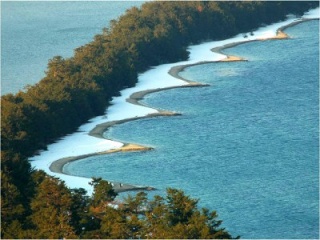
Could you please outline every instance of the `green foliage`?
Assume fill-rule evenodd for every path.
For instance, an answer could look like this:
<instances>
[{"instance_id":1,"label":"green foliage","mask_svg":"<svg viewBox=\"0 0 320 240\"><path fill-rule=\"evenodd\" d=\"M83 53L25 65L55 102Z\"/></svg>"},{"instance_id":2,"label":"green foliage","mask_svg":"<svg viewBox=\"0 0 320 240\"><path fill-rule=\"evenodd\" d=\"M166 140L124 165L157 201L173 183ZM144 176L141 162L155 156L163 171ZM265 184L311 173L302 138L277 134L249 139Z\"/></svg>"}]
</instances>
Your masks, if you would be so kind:
<instances>
[{"instance_id":1,"label":"green foliage","mask_svg":"<svg viewBox=\"0 0 320 240\"><path fill-rule=\"evenodd\" d=\"M2 149L17 152L25 156L29 156L59 137L76 130L78 126L92 117L102 113L112 97L117 95L123 88L135 85L138 73L158 64L186 59L188 55L186 48L189 44L211 39L221 39L232 36L240 32L246 32L268 23L281 20L289 13L301 14L311 7L319 6L318 2L227 2L200 2L196 1L184 2L147 2L139 9L135 7L129 10L116 21L112 21L110 29L104 29L102 33L95 36L93 41L76 49L73 57L65 59L60 56L56 56L49 60L46 75L37 85L27 87L25 92L20 92L15 95L9 94L2 97L1 125L2 131Z\"/></svg>"},{"instance_id":2,"label":"green foliage","mask_svg":"<svg viewBox=\"0 0 320 240\"><path fill-rule=\"evenodd\" d=\"M125 239L129 238L129 233L130 231L129 226L127 223L126 215L122 212L115 209L109 208L107 208L101 223L101 227L100 229L102 236L102 238L121 239Z\"/></svg>"},{"instance_id":3,"label":"green foliage","mask_svg":"<svg viewBox=\"0 0 320 240\"><path fill-rule=\"evenodd\" d=\"M197 201L185 195L183 191L174 189L167 189L167 196L164 198L160 196L155 196L153 200L148 200L146 193L140 192L133 196L129 195L117 209L106 205L98 211L94 208L95 218L99 218L99 226L94 230L88 231L84 231L82 236L85 238L109 238L114 239L145 238L162 238L173 239L186 238L191 239L200 238L204 239L219 238L229 239L233 237L224 229L220 227L222 221L217 219L217 215L215 211L211 212L206 209L199 210L197 206Z\"/></svg>"},{"instance_id":4,"label":"green foliage","mask_svg":"<svg viewBox=\"0 0 320 240\"><path fill-rule=\"evenodd\" d=\"M188 55L186 47L190 44L210 39L215 40L230 37L240 32L247 32L266 24L284 19L288 13L300 14L312 7L319 7L319 2L266 1L262 2L250 1L213 1L167 2L156 1L144 3L140 9L133 7L116 21L112 21L110 29L103 29L102 33L95 36L93 41L76 49L73 57L67 59L57 56L49 60L46 75L40 82L14 95L8 94L1 97L1 215L2 221L1 236L5 238L60 238L64 237L95 238L230 238L229 234L218 226L222 223L217 220L216 213L197 209L198 201L185 196L182 191L168 189L166 198L156 196L154 200L149 202L144 194L140 193L134 197L128 197L123 208L118 210L108 208L108 203L116 197L111 185L100 179L94 179L93 183L95 190L91 198L82 190L68 190L60 180L49 177L42 171L33 171L27 158L62 136L74 131L83 123L92 117L103 113L112 97L118 95L120 90L135 85L139 73L154 65L186 59Z\"/></svg>"},{"instance_id":5,"label":"green foliage","mask_svg":"<svg viewBox=\"0 0 320 240\"><path fill-rule=\"evenodd\" d=\"M62 181L56 178L51 177L47 177L38 185L37 192L31 203L32 214L30 218L34 227L34 233L32 237L41 238L75 238L76 236L73 228L70 223L72 214L71 210L72 202L72 198L70 190L66 187Z\"/></svg>"},{"instance_id":6,"label":"green foliage","mask_svg":"<svg viewBox=\"0 0 320 240\"><path fill-rule=\"evenodd\" d=\"M220 228L222 221L218 220L216 212L210 212L206 209L199 210L197 206L198 200L193 199L185 195L183 191L169 188L167 191L167 195L165 199L157 195L151 203L150 201L150 211L146 212L147 228L148 235L152 238L161 238L178 239L183 238L194 239L203 238L201 239L216 238L223 238L228 239L233 237L229 233L222 228Z\"/></svg>"},{"instance_id":7,"label":"green foliage","mask_svg":"<svg viewBox=\"0 0 320 240\"><path fill-rule=\"evenodd\" d=\"M29 163L26 159L19 154L11 151L1 151L1 223L2 227L1 236L5 238L19 238L22 236L19 231L10 231L15 228L22 228L28 215L30 214L30 207L29 207L31 199L34 193L34 187L31 176L32 171Z\"/></svg>"},{"instance_id":8,"label":"green foliage","mask_svg":"<svg viewBox=\"0 0 320 240\"><path fill-rule=\"evenodd\" d=\"M13 228L21 229L21 221L23 220L22 216L24 215L26 210L23 204L23 199L21 199L21 193L14 184L11 183L10 179L7 174L6 174L1 171L1 179L2 177L1 186L1 212L2 230L1 234L3 238L18 238L15 231L12 231Z\"/></svg>"},{"instance_id":9,"label":"green foliage","mask_svg":"<svg viewBox=\"0 0 320 240\"><path fill-rule=\"evenodd\" d=\"M93 185L94 189L94 192L92 198L92 205L95 207L97 207L102 204L113 201L117 195L117 194L112 187L112 185L108 182L99 178L93 178L91 185Z\"/></svg>"}]
</instances>

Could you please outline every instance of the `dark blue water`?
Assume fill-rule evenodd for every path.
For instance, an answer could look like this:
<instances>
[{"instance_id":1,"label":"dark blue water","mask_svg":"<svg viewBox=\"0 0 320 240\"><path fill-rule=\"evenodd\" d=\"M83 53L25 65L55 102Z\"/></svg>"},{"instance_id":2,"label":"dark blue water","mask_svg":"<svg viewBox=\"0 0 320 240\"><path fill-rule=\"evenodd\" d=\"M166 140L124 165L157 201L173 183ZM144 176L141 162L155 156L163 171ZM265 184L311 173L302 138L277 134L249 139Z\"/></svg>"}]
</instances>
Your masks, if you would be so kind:
<instances>
[{"instance_id":1,"label":"dark blue water","mask_svg":"<svg viewBox=\"0 0 320 240\"><path fill-rule=\"evenodd\" d=\"M244 238L319 238L319 118L319 21L310 21L285 30L293 39L278 41L251 42L226 50L229 54L242 56L250 60L246 62L220 63L203 64L185 69L181 74L184 78L212 85L204 88L175 89L156 93L147 96L143 102L156 107L181 112L183 116L154 118L130 122L114 127L107 132L107 136L115 139L155 147L151 152L123 153L92 157L66 165L65 170L73 174L89 177L93 176L130 183L154 186L160 190L155 193L162 194L166 187L182 188L187 194L200 199L199 205L217 211L220 217L224 221L223 226L234 235L240 235Z\"/></svg>"}]
</instances>

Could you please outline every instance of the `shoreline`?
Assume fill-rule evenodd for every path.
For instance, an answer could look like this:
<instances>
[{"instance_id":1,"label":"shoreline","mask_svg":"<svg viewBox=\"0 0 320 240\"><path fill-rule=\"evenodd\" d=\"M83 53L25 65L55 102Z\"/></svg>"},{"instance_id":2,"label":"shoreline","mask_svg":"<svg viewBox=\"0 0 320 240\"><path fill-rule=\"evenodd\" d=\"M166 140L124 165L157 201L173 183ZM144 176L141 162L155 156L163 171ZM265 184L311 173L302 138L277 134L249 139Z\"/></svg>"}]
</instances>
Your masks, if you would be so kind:
<instances>
[{"instance_id":1,"label":"shoreline","mask_svg":"<svg viewBox=\"0 0 320 240\"><path fill-rule=\"evenodd\" d=\"M147 107L140 102L146 95L157 92L171 89L180 88L198 87L202 87L211 86L208 84L204 84L192 81L183 78L178 74L185 68L206 63L219 62L248 61L244 59L234 56L226 55L226 58L216 61L205 61L191 64L181 65L171 67L168 73L172 76L187 82L187 85L175 86L147 90L136 92L130 95L131 96L125 100L132 104ZM74 161L93 156L118 152L139 151L148 151L154 148L139 145L132 143L125 143L122 147L100 152L93 153L87 154L71 157L62 158L52 162L49 168L52 172L63 174L71 175L64 172L63 168L65 165ZM148 118L164 116L180 116L183 114L174 112L161 110L153 108L158 111L155 113L151 113L144 116L122 119L121 120L109 121L101 124L97 124L91 131L90 129L89 135L94 137L99 138L105 139L103 135L108 129L116 125L132 121ZM130 146L134 148L131 149L127 148ZM222 45L221 49L225 49Z\"/></svg>"},{"instance_id":2,"label":"shoreline","mask_svg":"<svg viewBox=\"0 0 320 240\"><path fill-rule=\"evenodd\" d=\"M225 55L226 57L220 60L206 61L174 66L169 69L168 74L175 78L185 81L187 85L179 85L134 92L126 100L126 102L136 105L150 108L158 111L154 113L149 113L143 116L140 116L105 122L106 123L97 124L94 128L89 131L89 135L98 138L107 139L102 135L106 130L115 125L121 124L126 122L133 121L145 118L164 116L178 116L182 114L180 113L159 110L145 105L139 102L148 94L175 88L194 87L204 87L209 85L207 84L203 84L187 80L181 77L179 73L188 67L202 64L215 62L216 63L222 62L243 61L248 61L248 60L235 56L229 56L221 52L225 49L253 41L257 41L287 39L290 37L283 31L287 28L303 22L318 19L318 18L303 19L302 18L277 29L275 37L259 38L230 43L210 49L211 52ZM148 151L154 149L152 148L129 143L123 143L123 146L119 148L117 147L106 151L90 153L72 157L61 158L52 162L49 167L50 171L53 172L73 176L64 172L63 167L71 162L95 155L108 154L117 152L138 151ZM121 184L118 182L112 182L113 185L116 192L121 192L139 190L155 190L155 188L146 186L140 186L128 184Z\"/></svg>"},{"instance_id":3,"label":"shoreline","mask_svg":"<svg viewBox=\"0 0 320 240\"><path fill-rule=\"evenodd\" d=\"M148 151L153 149L153 148L141 146L136 144L124 144L124 146L119 148L113 149L108 150L103 152L87 154L78 156L62 158L53 162L52 163L49 168L50 170L51 171L56 173L65 174L72 176L76 176L77 175L68 174L64 172L63 173L63 168L65 165L78 160L89 157L98 155L114 153L119 152L145 151ZM155 188L147 186L141 186L118 182L112 181L108 181L112 185L115 192L118 193L129 191L135 191L142 190L149 191L156 190Z\"/></svg>"},{"instance_id":4,"label":"shoreline","mask_svg":"<svg viewBox=\"0 0 320 240\"><path fill-rule=\"evenodd\" d=\"M175 66L171 67L168 73L172 76L176 78L184 81L188 83L187 85L167 87L163 88L152 89L136 92L131 95L125 100L129 103L145 107L148 107L140 102L146 95L157 92L172 89L178 88L195 87L203 87L210 86L210 84L204 84L188 80L180 76L179 73L183 71L186 68L198 65L209 63L229 62L244 61L249 61L246 59L241 57L230 55L223 54L223 50L237 46L243 44L256 41L273 40L281 40L288 39L291 37L283 31L288 28L303 22L313 20L317 20L317 18L311 18L309 19L302 19L299 21L293 22L277 29L275 36L267 38L259 38L251 40L240 42L235 42L227 44L210 49L212 52L225 55L225 58L217 61L205 61L194 63L182 65ZM162 116L179 116L183 114L167 111L155 109L159 112L150 114L140 117L136 117L113 121L108 122L96 125L96 127L89 132L89 135L95 137L104 138L103 133L113 126L127 122L141 119L146 118Z\"/></svg>"}]
</instances>

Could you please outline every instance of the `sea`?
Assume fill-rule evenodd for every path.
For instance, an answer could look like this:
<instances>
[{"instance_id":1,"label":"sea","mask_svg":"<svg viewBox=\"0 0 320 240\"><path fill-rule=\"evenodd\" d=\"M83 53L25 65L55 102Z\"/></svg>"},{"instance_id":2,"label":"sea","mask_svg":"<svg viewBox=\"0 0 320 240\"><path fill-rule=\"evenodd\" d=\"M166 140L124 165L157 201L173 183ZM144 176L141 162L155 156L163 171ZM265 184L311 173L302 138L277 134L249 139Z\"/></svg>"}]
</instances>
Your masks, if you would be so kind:
<instances>
[{"instance_id":1,"label":"sea","mask_svg":"<svg viewBox=\"0 0 320 240\"><path fill-rule=\"evenodd\" d=\"M56 56L61 56L65 58L71 57L74 53L74 49L90 42L96 34L101 34L103 27L110 27L110 21L119 17L128 9L132 7L139 7L146 1L1 1L1 95L9 93L16 93L21 90L24 90L27 85L32 85L40 81L45 75L47 68L48 60Z\"/></svg>"},{"instance_id":2,"label":"sea","mask_svg":"<svg viewBox=\"0 0 320 240\"><path fill-rule=\"evenodd\" d=\"M64 171L70 174L86 177L100 177L110 180L141 185L153 186L158 190L148 193L151 197L156 194L164 195L167 187L181 189L188 195L199 200L198 205L216 211L223 222L222 226L234 236L239 235L243 238L270 239L319 239L319 21L315 20L298 24L285 30L291 39L281 40L253 41L224 50L226 54L241 56L249 61L209 63L189 67L180 73L183 78L210 85L202 88L178 88L149 94L142 101L145 105L181 113L182 116L149 118L128 122L111 128L104 133L107 138L154 147L152 151L142 152L120 153L96 156L73 162L65 166ZM73 49L92 40L94 34L100 33L103 27L108 26L108 21L124 13L125 9L133 5L138 6L143 2L120 2L108 2L108 6L101 2L79 2L75 5L70 2L63 2L64 8L55 2L2 2L2 93L17 92L25 85L35 83L43 76L48 59L55 55L72 56ZM9 22L13 25L15 30L5 29ZM25 32L39 31L32 37ZM26 18L15 17L18 13ZM6 9L13 9L10 15ZM35 42L34 46L28 45Z\"/></svg>"},{"instance_id":3,"label":"sea","mask_svg":"<svg viewBox=\"0 0 320 240\"><path fill-rule=\"evenodd\" d=\"M64 171L78 176L95 177L140 185L153 186L159 190L151 194L164 195L166 187L183 189L187 195L199 199L199 207L205 207L216 211L223 222L223 226L234 235L239 235L243 238L290 239L294 238L315 239L319 238L319 38L319 21L309 21L287 29L290 39L249 42L226 50L225 53L243 57L248 60L243 62L209 63L186 68L180 75L187 79L211 85L209 87L172 89L147 95L142 102L149 106L181 113L181 116L152 118L128 122L111 128L105 134L106 138L153 147L154 150L146 152L120 153L96 156L73 162L65 166Z\"/></svg>"}]
</instances>

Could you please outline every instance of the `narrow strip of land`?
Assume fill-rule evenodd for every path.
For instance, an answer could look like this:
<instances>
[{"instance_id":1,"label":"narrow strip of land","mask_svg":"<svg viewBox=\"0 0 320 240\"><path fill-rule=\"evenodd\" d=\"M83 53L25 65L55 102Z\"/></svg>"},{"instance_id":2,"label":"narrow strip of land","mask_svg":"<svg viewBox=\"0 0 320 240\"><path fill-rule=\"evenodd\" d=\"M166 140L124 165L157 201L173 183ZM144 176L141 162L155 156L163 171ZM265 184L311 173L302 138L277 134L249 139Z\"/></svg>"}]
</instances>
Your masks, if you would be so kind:
<instances>
[{"instance_id":1,"label":"narrow strip of land","mask_svg":"<svg viewBox=\"0 0 320 240\"><path fill-rule=\"evenodd\" d=\"M103 152L95 153L82 155L78 156L63 158L53 162L49 167L50 171L57 173L61 173L65 174L67 173L63 172L63 167L67 164L71 162L85 158L92 156L95 156L101 154L107 154L119 152L141 151L147 151L152 150L152 148L139 145L135 144L125 144L120 148L113 149ZM114 190L118 193L128 191L143 190L152 191L150 190L155 190L155 188L147 186L141 186L124 183L116 182L112 181L110 182L112 185Z\"/></svg>"},{"instance_id":2,"label":"narrow strip of land","mask_svg":"<svg viewBox=\"0 0 320 240\"><path fill-rule=\"evenodd\" d=\"M236 42L228 44L211 49L211 51L225 55L227 57L219 61L204 61L192 64L181 65L173 67L167 72L172 76L188 83L189 84L170 87L153 89L133 93L126 101L132 104L143 106L146 106L140 102L147 94L175 88L192 87L204 87L209 85L187 80L178 74L185 69L185 68L211 62L222 62L245 61L249 61L245 59L237 56L229 56L222 52L224 50L242 44L254 41L269 40L275 39L277 40L290 38L287 34L283 32L287 27L293 26L302 22L316 19L312 19L303 19L289 24L278 29L276 36L269 38L262 38L240 42ZM107 154L119 152L138 151L148 151L153 149L153 148L130 143L125 143L121 148L113 149L107 151L72 157L63 158L55 161L50 165L50 171L58 173L66 174L63 170L64 165L77 160L101 154ZM110 127L127 122L146 118L164 116L177 116L182 114L173 112L155 109L159 112L140 117L136 117L112 121L96 125L89 133L89 135L100 138L104 138L103 133ZM120 192L138 190L154 190L154 188L152 187L131 185L117 182L111 182L116 192Z\"/></svg>"}]
</instances>

